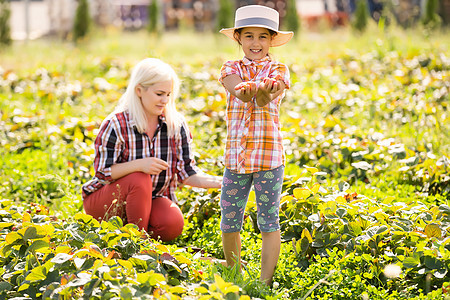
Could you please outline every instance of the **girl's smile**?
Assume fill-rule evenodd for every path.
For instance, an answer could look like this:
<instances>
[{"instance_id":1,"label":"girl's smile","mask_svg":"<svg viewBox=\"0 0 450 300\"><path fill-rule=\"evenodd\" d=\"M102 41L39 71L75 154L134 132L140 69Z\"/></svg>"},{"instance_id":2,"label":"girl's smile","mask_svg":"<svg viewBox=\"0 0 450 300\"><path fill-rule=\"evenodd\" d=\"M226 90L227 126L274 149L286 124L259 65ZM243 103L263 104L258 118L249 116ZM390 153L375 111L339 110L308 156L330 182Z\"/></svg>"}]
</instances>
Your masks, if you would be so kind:
<instances>
[{"instance_id":1,"label":"girl's smile","mask_svg":"<svg viewBox=\"0 0 450 300\"><path fill-rule=\"evenodd\" d=\"M246 57L251 60L264 58L268 54L271 43L271 36L269 30L265 28L253 27L247 27L242 29L239 36L239 41Z\"/></svg>"}]
</instances>

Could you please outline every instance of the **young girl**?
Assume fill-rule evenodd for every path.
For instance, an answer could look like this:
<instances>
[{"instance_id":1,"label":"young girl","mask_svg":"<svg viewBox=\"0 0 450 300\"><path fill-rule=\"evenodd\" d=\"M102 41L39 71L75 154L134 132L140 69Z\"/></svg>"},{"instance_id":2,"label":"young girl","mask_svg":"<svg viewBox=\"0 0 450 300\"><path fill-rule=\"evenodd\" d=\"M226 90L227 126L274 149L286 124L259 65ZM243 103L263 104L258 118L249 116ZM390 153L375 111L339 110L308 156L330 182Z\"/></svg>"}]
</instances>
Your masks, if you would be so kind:
<instances>
[{"instance_id":1,"label":"young girl","mask_svg":"<svg viewBox=\"0 0 450 300\"><path fill-rule=\"evenodd\" d=\"M212 188L221 188L221 178L200 173L195 164L191 147L192 138L183 116L177 112L175 104L179 88L179 80L173 69L167 64L158 59L148 58L138 63L134 68L127 88L114 112L103 121L95 142L94 178L82 186L84 210L99 220L119 215L126 222L135 224L149 233L152 237L167 241L174 239L182 232L184 221L182 213L176 204L175 189L178 181L195 187Z\"/></svg>"},{"instance_id":2,"label":"young girl","mask_svg":"<svg viewBox=\"0 0 450 300\"><path fill-rule=\"evenodd\" d=\"M241 240L240 235L246 203L253 183L256 197L258 226L262 234L261 273L261 280L267 284L271 283L279 255L281 242L279 222L279 202L284 172L284 153L279 121L279 108L285 89L289 87L289 71L285 65L272 60L269 54L269 48L285 44L293 37L293 32L283 32L278 30L279 17L278 12L268 7L257 5L251 5L238 8L235 17L235 27L219 31L240 44L245 55L242 60L228 61L222 66L220 80L227 92L227 137L225 155L225 167L220 204L222 213L221 222L222 238L225 258L228 266L233 266L235 262L240 263Z\"/></svg>"}]
</instances>

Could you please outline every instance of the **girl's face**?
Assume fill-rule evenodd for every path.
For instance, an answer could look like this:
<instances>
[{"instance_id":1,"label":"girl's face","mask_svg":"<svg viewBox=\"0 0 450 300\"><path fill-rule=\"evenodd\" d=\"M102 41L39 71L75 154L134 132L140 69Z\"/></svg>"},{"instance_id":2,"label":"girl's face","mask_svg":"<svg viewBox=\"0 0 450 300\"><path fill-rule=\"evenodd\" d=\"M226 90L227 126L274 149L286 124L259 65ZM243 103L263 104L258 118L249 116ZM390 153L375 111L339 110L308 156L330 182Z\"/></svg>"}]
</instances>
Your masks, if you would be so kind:
<instances>
[{"instance_id":1,"label":"girl's face","mask_svg":"<svg viewBox=\"0 0 450 300\"><path fill-rule=\"evenodd\" d=\"M271 36L269 30L265 28L253 27L244 27L239 36L239 41L242 46L244 53L247 58L251 60L264 58L268 54L271 43Z\"/></svg>"},{"instance_id":2,"label":"girl's face","mask_svg":"<svg viewBox=\"0 0 450 300\"><path fill-rule=\"evenodd\" d=\"M148 118L157 117L163 113L166 105L170 99L169 97L172 91L172 81L170 80L153 84L145 88L139 84L136 88L136 94L140 97L142 105L146 114Z\"/></svg>"}]
</instances>

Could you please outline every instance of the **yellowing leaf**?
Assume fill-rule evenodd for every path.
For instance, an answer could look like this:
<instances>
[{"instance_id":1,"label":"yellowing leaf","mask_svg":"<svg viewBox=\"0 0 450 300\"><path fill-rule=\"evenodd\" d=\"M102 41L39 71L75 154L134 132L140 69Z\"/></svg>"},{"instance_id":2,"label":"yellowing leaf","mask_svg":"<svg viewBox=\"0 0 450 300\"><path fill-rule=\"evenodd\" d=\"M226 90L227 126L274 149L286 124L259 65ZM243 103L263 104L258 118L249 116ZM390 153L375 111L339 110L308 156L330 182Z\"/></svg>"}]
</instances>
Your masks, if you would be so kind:
<instances>
[{"instance_id":1,"label":"yellowing leaf","mask_svg":"<svg viewBox=\"0 0 450 300\"><path fill-rule=\"evenodd\" d=\"M226 285L226 283L219 274L214 274L215 282L218 286L220 290L221 289Z\"/></svg>"},{"instance_id":2,"label":"yellowing leaf","mask_svg":"<svg viewBox=\"0 0 450 300\"><path fill-rule=\"evenodd\" d=\"M295 198L294 197L290 195L285 195L287 196L283 196L281 199L280 203L289 202L293 202L291 201Z\"/></svg>"},{"instance_id":3,"label":"yellowing leaf","mask_svg":"<svg viewBox=\"0 0 450 300\"><path fill-rule=\"evenodd\" d=\"M304 237L306 237L311 244L313 241L312 237L308 229L306 228L304 228L301 235L302 239Z\"/></svg>"},{"instance_id":4,"label":"yellowing leaf","mask_svg":"<svg viewBox=\"0 0 450 300\"><path fill-rule=\"evenodd\" d=\"M76 127L74 131L74 139L76 140L83 141L84 137L84 135L79 127Z\"/></svg>"},{"instance_id":5,"label":"yellowing leaf","mask_svg":"<svg viewBox=\"0 0 450 300\"><path fill-rule=\"evenodd\" d=\"M347 204L347 202L344 197L340 196L338 196L335 200L336 203L341 204Z\"/></svg>"},{"instance_id":6,"label":"yellowing leaf","mask_svg":"<svg viewBox=\"0 0 450 300\"><path fill-rule=\"evenodd\" d=\"M320 187L320 184L319 183L315 183L312 187L311 190L313 194L315 194L319 191Z\"/></svg>"},{"instance_id":7,"label":"yellowing leaf","mask_svg":"<svg viewBox=\"0 0 450 300\"><path fill-rule=\"evenodd\" d=\"M170 252L169 251L169 250L165 245L159 244L156 246L157 249L166 253Z\"/></svg>"},{"instance_id":8,"label":"yellowing leaf","mask_svg":"<svg viewBox=\"0 0 450 300\"><path fill-rule=\"evenodd\" d=\"M389 196L387 197L383 200L384 205L385 204L390 204L394 199L395 201L395 197L393 196Z\"/></svg>"},{"instance_id":9,"label":"yellowing leaf","mask_svg":"<svg viewBox=\"0 0 450 300\"><path fill-rule=\"evenodd\" d=\"M328 214L334 214L336 212L337 206L337 202L333 201L328 201L330 202L325 202L323 205L324 210L324 214L326 212Z\"/></svg>"},{"instance_id":10,"label":"yellowing leaf","mask_svg":"<svg viewBox=\"0 0 450 300\"><path fill-rule=\"evenodd\" d=\"M435 237L439 238L442 236L442 232L440 228L437 224L429 224L425 226L424 231L426 235L428 238Z\"/></svg>"},{"instance_id":11,"label":"yellowing leaf","mask_svg":"<svg viewBox=\"0 0 450 300\"><path fill-rule=\"evenodd\" d=\"M251 190L249 194L249 195L245 211L248 212L252 209L255 208L256 208L256 196L254 190Z\"/></svg>"},{"instance_id":12,"label":"yellowing leaf","mask_svg":"<svg viewBox=\"0 0 450 300\"><path fill-rule=\"evenodd\" d=\"M174 256L180 264L185 264L189 265L193 262L191 260L186 257L182 254L175 254Z\"/></svg>"},{"instance_id":13,"label":"yellowing leaf","mask_svg":"<svg viewBox=\"0 0 450 300\"><path fill-rule=\"evenodd\" d=\"M179 294L186 293L187 290L185 290L187 289L181 286L172 286L174 287L170 287L170 292L173 293L177 293Z\"/></svg>"},{"instance_id":14,"label":"yellowing leaf","mask_svg":"<svg viewBox=\"0 0 450 300\"><path fill-rule=\"evenodd\" d=\"M294 196L298 199L304 199L308 198L311 194L311 191L307 188L295 188L293 192Z\"/></svg>"},{"instance_id":15,"label":"yellowing leaf","mask_svg":"<svg viewBox=\"0 0 450 300\"><path fill-rule=\"evenodd\" d=\"M436 218L441 212L439 208L440 207L435 206L430 209L430 210L432 213L435 220Z\"/></svg>"},{"instance_id":16,"label":"yellowing leaf","mask_svg":"<svg viewBox=\"0 0 450 300\"><path fill-rule=\"evenodd\" d=\"M47 276L48 270L47 270L45 265L40 265L42 266L37 266L36 268L32 269L32 271L27 275L25 279L31 282L42 281L40 280L45 280Z\"/></svg>"},{"instance_id":17,"label":"yellowing leaf","mask_svg":"<svg viewBox=\"0 0 450 300\"><path fill-rule=\"evenodd\" d=\"M312 174L314 174L319 171L317 168L313 167L311 167L304 165L305 168Z\"/></svg>"},{"instance_id":18,"label":"yellowing leaf","mask_svg":"<svg viewBox=\"0 0 450 300\"><path fill-rule=\"evenodd\" d=\"M195 291L198 293L202 294L206 294L208 293L208 289L206 289L206 288L202 286L199 286L195 288Z\"/></svg>"},{"instance_id":19,"label":"yellowing leaf","mask_svg":"<svg viewBox=\"0 0 450 300\"><path fill-rule=\"evenodd\" d=\"M31 215L28 213L24 213L23 215L22 222L31 222Z\"/></svg>"},{"instance_id":20,"label":"yellowing leaf","mask_svg":"<svg viewBox=\"0 0 450 300\"><path fill-rule=\"evenodd\" d=\"M118 259L118 261L117 262L123 267L128 270L132 270L133 268L133 264L127 260Z\"/></svg>"},{"instance_id":21,"label":"yellowing leaf","mask_svg":"<svg viewBox=\"0 0 450 300\"><path fill-rule=\"evenodd\" d=\"M239 292L239 287L235 285L231 285L231 286L226 287L224 291L223 292L225 295L229 293L235 293Z\"/></svg>"},{"instance_id":22,"label":"yellowing leaf","mask_svg":"<svg viewBox=\"0 0 450 300\"><path fill-rule=\"evenodd\" d=\"M161 295L161 289L157 288L155 289L154 289L153 293L153 297L157 299L159 299Z\"/></svg>"},{"instance_id":23,"label":"yellowing leaf","mask_svg":"<svg viewBox=\"0 0 450 300\"><path fill-rule=\"evenodd\" d=\"M0 224L0 228L6 228L14 225L14 223L8 222L3 222L1 223Z\"/></svg>"},{"instance_id":24,"label":"yellowing leaf","mask_svg":"<svg viewBox=\"0 0 450 300\"><path fill-rule=\"evenodd\" d=\"M23 236L16 232L11 232L6 235L5 240L7 243L8 244L12 244L16 242L22 241L23 237Z\"/></svg>"}]
</instances>

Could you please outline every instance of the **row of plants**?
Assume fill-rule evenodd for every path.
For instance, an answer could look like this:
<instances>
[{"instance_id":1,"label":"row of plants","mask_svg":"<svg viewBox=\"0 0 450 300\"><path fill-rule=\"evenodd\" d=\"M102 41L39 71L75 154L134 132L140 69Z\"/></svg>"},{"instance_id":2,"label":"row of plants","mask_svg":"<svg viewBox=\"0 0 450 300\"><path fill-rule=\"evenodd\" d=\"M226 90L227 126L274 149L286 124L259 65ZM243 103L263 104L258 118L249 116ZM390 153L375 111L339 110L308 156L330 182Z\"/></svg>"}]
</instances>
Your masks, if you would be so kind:
<instances>
[{"instance_id":1,"label":"row of plants","mask_svg":"<svg viewBox=\"0 0 450 300\"><path fill-rule=\"evenodd\" d=\"M101 223L80 212L70 220L61 220L49 214L48 208L35 202L22 207L9 200L1 200L1 214L0 275L2 279L3 295L8 298L21 297L52 299L89 297L99 299L161 296L170 297L203 296L216 299L224 297L262 296L253 290L247 290L225 281L219 274L201 271L213 268L231 282L243 275L220 271L218 266L209 265L199 257L220 257L220 230L218 224L217 193L206 193L199 198L192 198L199 203L186 213L188 226L181 237L171 245L163 245L150 239L134 225L124 225L117 216ZM409 203L396 202L394 197L387 197L382 201L375 201L350 190L350 185L343 182L336 188L325 187L317 178L322 176L315 167L305 167L310 179L305 185L305 177L294 178L284 183L284 194L281 205L281 222L284 244L275 279L280 288L275 295L298 299L309 296L313 299L344 299L365 293L369 299L381 299L387 295L392 299L435 299L447 293L450 262L450 207L444 204L430 207L418 201ZM249 261L248 277L253 276L257 269L259 240L257 236L255 196L251 194L246 210L243 259ZM398 268L397 274L391 275L385 268Z\"/></svg>"},{"instance_id":2,"label":"row of plants","mask_svg":"<svg viewBox=\"0 0 450 300\"><path fill-rule=\"evenodd\" d=\"M223 258L219 224L219 191L182 188L177 195L186 219L184 233L169 245L149 240L132 225L124 225L118 217L101 223L82 213L80 186L92 176L93 144L100 121L111 111L125 87L131 65L112 58L94 60L79 70L80 77L74 79L71 73L41 68L27 75L0 68L0 195L2 199L0 211L0 298L22 297L59 299L63 298L176 298L233 299L250 297L272 299L437 299L448 295L450 259L450 234L448 108L450 64L445 52L438 48L430 52L413 51L406 53L379 49L375 52L335 56L303 66L294 61L288 62L293 83L281 107L287 158L280 217L283 236L282 249L272 288L262 286L258 281L261 240L256 224L255 194L250 194L242 235L243 259L248 262L242 274L213 262L215 258ZM180 110L185 114L195 139L195 154L198 165L207 172L219 175L223 172L222 157L225 138L225 94L217 79L220 60L212 59L206 64L179 64L175 66L183 82Z\"/></svg>"}]
</instances>

